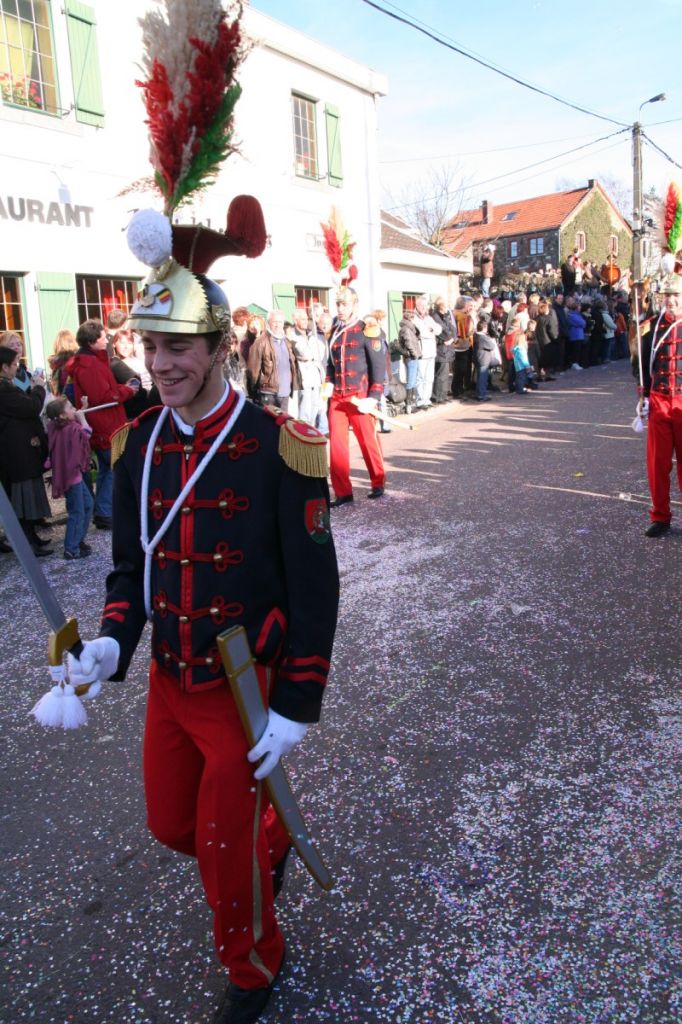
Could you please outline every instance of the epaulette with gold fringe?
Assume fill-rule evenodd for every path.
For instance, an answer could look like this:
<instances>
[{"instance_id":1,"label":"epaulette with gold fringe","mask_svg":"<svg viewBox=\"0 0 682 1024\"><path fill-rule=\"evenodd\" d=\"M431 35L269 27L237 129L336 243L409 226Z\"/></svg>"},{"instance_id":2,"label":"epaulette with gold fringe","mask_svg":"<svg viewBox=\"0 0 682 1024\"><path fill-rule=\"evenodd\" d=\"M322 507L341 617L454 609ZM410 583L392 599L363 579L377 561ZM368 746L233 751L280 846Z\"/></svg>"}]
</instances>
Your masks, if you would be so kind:
<instances>
[{"instance_id":1,"label":"epaulette with gold fringe","mask_svg":"<svg viewBox=\"0 0 682 1024\"><path fill-rule=\"evenodd\" d=\"M156 405L149 407L141 412L139 416L120 427L111 437L111 465L112 469L119 458L123 455L131 428L137 427L141 421L154 412L159 412L163 406Z\"/></svg>"},{"instance_id":2,"label":"epaulette with gold fringe","mask_svg":"<svg viewBox=\"0 0 682 1024\"><path fill-rule=\"evenodd\" d=\"M327 443L326 437L308 423L295 419L290 415L273 406L262 406L263 410L273 418L280 429L278 452L289 468L305 476L326 478L328 474Z\"/></svg>"},{"instance_id":3,"label":"epaulette with gold fringe","mask_svg":"<svg viewBox=\"0 0 682 1024\"><path fill-rule=\"evenodd\" d=\"M303 476L326 478L328 473L327 442L326 437L313 427L302 421L291 419L287 419L280 427L278 451L288 467Z\"/></svg>"},{"instance_id":4,"label":"epaulette with gold fringe","mask_svg":"<svg viewBox=\"0 0 682 1024\"><path fill-rule=\"evenodd\" d=\"M111 438L111 467L113 468L118 460L124 453L130 429L132 424L128 421L114 433Z\"/></svg>"}]
</instances>

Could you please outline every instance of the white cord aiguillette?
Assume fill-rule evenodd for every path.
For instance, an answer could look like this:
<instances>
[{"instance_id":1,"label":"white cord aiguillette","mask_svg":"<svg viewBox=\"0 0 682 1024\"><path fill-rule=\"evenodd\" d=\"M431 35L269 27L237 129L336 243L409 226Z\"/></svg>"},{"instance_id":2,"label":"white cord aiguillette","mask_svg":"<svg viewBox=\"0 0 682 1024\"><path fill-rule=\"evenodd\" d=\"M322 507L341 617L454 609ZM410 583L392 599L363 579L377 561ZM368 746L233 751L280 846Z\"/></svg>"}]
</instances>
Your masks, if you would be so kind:
<instances>
[{"instance_id":1,"label":"white cord aiguillette","mask_svg":"<svg viewBox=\"0 0 682 1024\"><path fill-rule=\"evenodd\" d=\"M162 525L152 539L149 539L148 518L148 496L151 467L155 445L169 412L169 407L164 407L156 423L148 444L143 470L141 497L141 545L145 553L144 580L144 599L146 615L149 620L152 616L151 599L151 571L153 552L166 533L176 516L184 501L212 459L226 436L232 429L246 401L244 393L237 393L237 402L233 412L215 439L210 448L185 485L175 501Z\"/></svg>"}]
</instances>

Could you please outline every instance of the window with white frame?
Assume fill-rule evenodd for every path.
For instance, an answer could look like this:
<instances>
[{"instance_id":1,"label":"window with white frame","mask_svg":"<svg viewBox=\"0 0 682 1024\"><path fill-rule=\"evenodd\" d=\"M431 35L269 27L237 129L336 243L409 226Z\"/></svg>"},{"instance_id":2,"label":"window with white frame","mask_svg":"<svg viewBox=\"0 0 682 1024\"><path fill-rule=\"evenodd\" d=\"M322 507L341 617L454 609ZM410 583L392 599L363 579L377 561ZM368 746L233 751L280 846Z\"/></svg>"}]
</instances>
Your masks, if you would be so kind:
<instances>
[{"instance_id":1,"label":"window with white frame","mask_svg":"<svg viewBox=\"0 0 682 1024\"><path fill-rule=\"evenodd\" d=\"M0 91L4 103L56 114L59 110L50 5L49 0L0 0Z\"/></svg>"},{"instance_id":2,"label":"window with white frame","mask_svg":"<svg viewBox=\"0 0 682 1024\"><path fill-rule=\"evenodd\" d=\"M618 237L615 235L610 235L609 240L608 247L608 251L610 255L617 257L618 253Z\"/></svg>"},{"instance_id":3,"label":"window with white frame","mask_svg":"<svg viewBox=\"0 0 682 1024\"><path fill-rule=\"evenodd\" d=\"M508 254L509 258L517 258L519 254L519 244L517 240L513 240L508 242Z\"/></svg>"},{"instance_id":4,"label":"window with white frame","mask_svg":"<svg viewBox=\"0 0 682 1024\"><path fill-rule=\"evenodd\" d=\"M113 279L82 275L76 275L77 302L79 323L89 319L96 319L106 323L107 316L114 309L120 309L128 313L135 300L140 284L139 279Z\"/></svg>"},{"instance_id":5,"label":"window with white frame","mask_svg":"<svg viewBox=\"0 0 682 1024\"><path fill-rule=\"evenodd\" d=\"M297 176L318 180L318 147L316 118L317 114L317 105L315 101L297 94L292 94L292 104L294 147L294 169Z\"/></svg>"},{"instance_id":6,"label":"window with white frame","mask_svg":"<svg viewBox=\"0 0 682 1024\"><path fill-rule=\"evenodd\" d=\"M21 290L21 279L17 276L0 272L0 332L11 331L20 336L25 343L24 323Z\"/></svg>"},{"instance_id":7,"label":"window with white frame","mask_svg":"<svg viewBox=\"0 0 682 1024\"><path fill-rule=\"evenodd\" d=\"M321 304L325 309L329 309L329 290L325 288L302 286L295 286L295 307L310 311L313 304Z\"/></svg>"},{"instance_id":8,"label":"window with white frame","mask_svg":"<svg viewBox=\"0 0 682 1024\"><path fill-rule=\"evenodd\" d=\"M584 231L578 231L575 235L575 247L579 253L585 252L586 248L586 236Z\"/></svg>"},{"instance_id":9,"label":"window with white frame","mask_svg":"<svg viewBox=\"0 0 682 1024\"><path fill-rule=\"evenodd\" d=\"M537 237L535 238L530 238L529 243L529 249L530 255L539 255L544 253L544 237Z\"/></svg>"}]
</instances>

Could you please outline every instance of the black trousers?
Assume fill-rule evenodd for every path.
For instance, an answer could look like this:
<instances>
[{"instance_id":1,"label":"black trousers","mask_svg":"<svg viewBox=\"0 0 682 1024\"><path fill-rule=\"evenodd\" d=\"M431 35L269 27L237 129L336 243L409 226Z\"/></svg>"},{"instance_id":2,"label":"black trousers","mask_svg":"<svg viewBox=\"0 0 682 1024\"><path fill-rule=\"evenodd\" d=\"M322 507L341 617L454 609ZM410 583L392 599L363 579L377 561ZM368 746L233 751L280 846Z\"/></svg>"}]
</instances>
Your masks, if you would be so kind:
<instances>
[{"instance_id":1,"label":"black trousers","mask_svg":"<svg viewBox=\"0 0 682 1024\"><path fill-rule=\"evenodd\" d=\"M449 379L451 363L451 359L437 356L435 364L435 368L432 400L441 402L446 399L449 389Z\"/></svg>"},{"instance_id":2,"label":"black trousers","mask_svg":"<svg viewBox=\"0 0 682 1024\"><path fill-rule=\"evenodd\" d=\"M472 361L471 350L461 352L459 351L455 352L452 387L452 394L456 397L460 395L471 386L471 375Z\"/></svg>"}]
</instances>

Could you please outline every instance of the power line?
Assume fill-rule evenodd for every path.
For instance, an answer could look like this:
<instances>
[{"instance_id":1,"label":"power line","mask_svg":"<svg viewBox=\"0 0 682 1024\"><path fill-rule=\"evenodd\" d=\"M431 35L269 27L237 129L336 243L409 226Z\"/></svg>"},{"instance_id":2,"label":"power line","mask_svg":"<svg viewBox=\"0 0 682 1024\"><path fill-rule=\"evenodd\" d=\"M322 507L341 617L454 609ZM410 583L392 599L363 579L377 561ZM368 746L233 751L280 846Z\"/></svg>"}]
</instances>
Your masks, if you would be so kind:
<instances>
[{"instance_id":1,"label":"power line","mask_svg":"<svg viewBox=\"0 0 682 1024\"><path fill-rule=\"evenodd\" d=\"M674 118L657 122L653 122L648 124L642 125L643 128L654 126L663 125L677 122L682 121L682 116Z\"/></svg>"},{"instance_id":2,"label":"power line","mask_svg":"<svg viewBox=\"0 0 682 1024\"><path fill-rule=\"evenodd\" d=\"M661 154L666 159L675 166L682 170L682 165L680 164L671 157L660 147L656 144L642 131L641 135L644 140L655 150Z\"/></svg>"},{"instance_id":3,"label":"power line","mask_svg":"<svg viewBox=\"0 0 682 1024\"><path fill-rule=\"evenodd\" d=\"M622 139L616 142L595 151L592 155L596 155L613 149L622 144ZM537 173L529 175L510 184L516 185L535 178L545 173L545 171L541 171ZM501 190L510 186L506 184L496 188L485 190L491 194ZM567 161L567 163L571 163L575 161ZM475 184L472 188L477 187Z\"/></svg>"},{"instance_id":4,"label":"power line","mask_svg":"<svg viewBox=\"0 0 682 1024\"><path fill-rule=\"evenodd\" d=\"M463 56L511 81L528 89L578 111L622 127L627 127L624 122L602 115L564 99L548 91L523 80L510 73L498 68L487 60L480 58L458 46L448 42L441 36L435 35L435 30L431 30L416 23L408 18L388 10L371 0L363 0L364 3L389 17L418 31L440 45Z\"/></svg>"},{"instance_id":5,"label":"power line","mask_svg":"<svg viewBox=\"0 0 682 1024\"><path fill-rule=\"evenodd\" d=\"M429 161L434 161L450 159L466 156L484 155L492 153L498 153L516 150L520 150L569 141L576 139L586 138L588 133L584 133L579 135L557 139L547 140L506 147L497 147L490 149L475 151L468 151L437 156L410 157L391 160L378 161L380 165Z\"/></svg>"},{"instance_id":6,"label":"power line","mask_svg":"<svg viewBox=\"0 0 682 1024\"><path fill-rule=\"evenodd\" d=\"M573 154L597 144L603 142L630 131L629 126L594 140L581 146L573 148L513 170L473 184L468 189L477 188L492 182L515 175L553 161ZM435 195L394 206L389 208L391 210L406 209L410 207L433 201L439 197ZM455 193L448 192L448 196Z\"/></svg>"}]
</instances>

